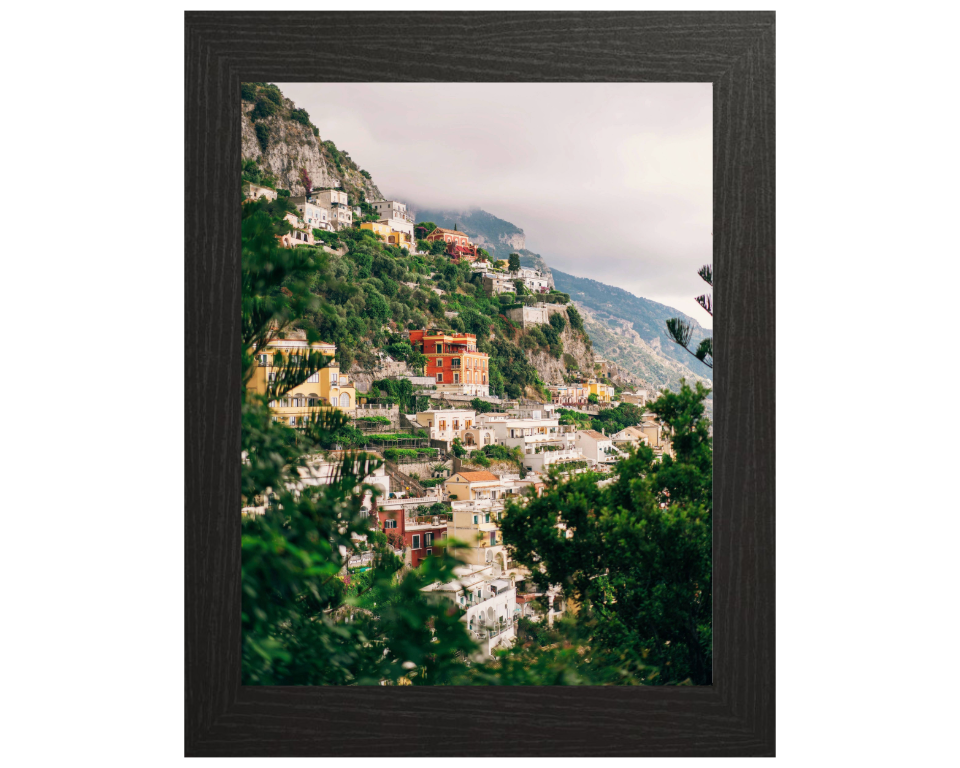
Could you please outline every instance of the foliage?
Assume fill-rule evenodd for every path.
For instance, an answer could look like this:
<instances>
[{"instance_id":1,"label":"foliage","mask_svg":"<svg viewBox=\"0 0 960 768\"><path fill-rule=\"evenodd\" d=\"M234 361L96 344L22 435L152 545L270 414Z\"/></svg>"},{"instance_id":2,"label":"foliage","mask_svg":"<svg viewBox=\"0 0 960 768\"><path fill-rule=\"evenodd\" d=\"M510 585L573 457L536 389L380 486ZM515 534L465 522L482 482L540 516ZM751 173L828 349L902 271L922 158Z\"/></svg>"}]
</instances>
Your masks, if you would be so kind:
<instances>
[{"instance_id":1,"label":"foliage","mask_svg":"<svg viewBox=\"0 0 960 768\"><path fill-rule=\"evenodd\" d=\"M515 272L519 271L520 267L520 255L516 253L510 253L508 260L508 270L511 272Z\"/></svg>"},{"instance_id":2,"label":"foliage","mask_svg":"<svg viewBox=\"0 0 960 768\"><path fill-rule=\"evenodd\" d=\"M269 143L270 133L270 129L268 125L264 123L255 123L254 128L257 140L262 152L266 152Z\"/></svg>"},{"instance_id":3,"label":"foliage","mask_svg":"<svg viewBox=\"0 0 960 768\"><path fill-rule=\"evenodd\" d=\"M575 306L572 305L567 308L567 315L571 328L581 331L584 329L582 317L580 315Z\"/></svg>"},{"instance_id":4,"label":"foliage","mask_svg":"<svg viewBox=\"0 0 960 768\"><path fill-rule=\"evenodd\" d=\"M563 314L559 312L554 312L550 314L549 323L558 333L562 333L566 327L567 321Z\"/></svg>"},{"instance_id":5,"label":"foliage","mask_svg":"<svg viewBox=\"0 0 960 768\"><path fill-rule=\"evenodd\" d=\"M493 412L495 409L493 404L479 398L475 398L470 401L470 406L478 413L486 413Z\"/></svg>"},{"instance_id":6,"label":"foliage","mask_svg":"<svg viewBox=\"0 0 960 768\"><path fill-rule=\"evenodd\" d=\"M650 448L642 446L619 463L617 481L601 489L593 473L578 474L563 482L552 476L542 497L530 499L526 506L510 502L500 525L515 560L530 568L532 581L539 587L561 584L565 595L579 602L578 624L587 629L590 647L609 654L627 652L658 669L650 682L710 684L712 671L711 590L711 486L712 448L702 403L708 392L699 383L695 391L684 383L680 392L663 396L649 405L673 435L676 458L657 462ZM565 530L577 532L568 538Z\"/></svg>"},{"instance_id":7,"label":"foliage","mask_svg":"<svg viewBox=\"0 0 960 768\"><path fill-rule=\"evenodd\" d=\"M457 612L427 600L420 589L436 581L449 581L458 561L442 546L416 571L400 575L400 564L381 533L370 531L370 519L363 514L363 491L377 492L362 482L378 465L366 454L347 455L329 485L308 486L293 494L294 468L306 461L306 455L345 426L345 416L329 409L318 409L302 430L293 430L273 420L267 402L307 379L317 361L283 359L277 386L262 396L244 388L241 408L242 498L247 505L265 497L272 501L263 515L243 515L241 536L242 636L241 675L243 684L376 684L406 680L418 684L450 684L466 671L458 658L476 650ZM254 348L262 348L267 338L322 308L323 300L310 291L311 277L322 264L322 254L315 249L281 249L274 234L282 224L262 206L252 202L243 207L241 325L243 380L247 382L254 368ZM357 551L360 536L367 536L375 566L349 595L343 576L347 558ZM316 332L308 328L308 339L317 340Z\"/></svg>"},{"instance_id":8,"label":"foliage","mask_svg":"<svg viewBox=\"0 0 960 768\"><path fill-rule=\"evenodd\" d=\"M693 335L693 326L682 317L675 317L667 320L666 325L673 341L685 349L697 359L709 368L713 369L713 354L712 337L702 338L695 350L691 350L689 346ZM712 317L712 297L709 293L697 297L698 302ZM697 272L703 280L712 286L712 265L705 265Z\"/></svg>"},{"instance_id":9,"label":"foliage","mask_svg":"<svg viewBox=\"0 0 960 768\"><path fill-rule=\"evenodd\" d=\"M459 438L454 438L452 445L452 451L456 457L461 458L467 454L467 451L462 442Z\"/></svg>"},{"instance_id":10,"label":"foliage","mask_svg":"<svg viewBox=\"0 0 960 768\"><path fill-rule=\"evenodd\" d=\"M589 404L599 404L599 399L597 393L590 393L587 399Z\"/></svg>"},{"instance_id":11,"label":"foliage","mask_svg":"<svg viewBox=\"0 0 960 768\"><path fill-rule=\"evenodd\" d=\"M289 117L293 121L307 126L311 125L309 115L305 109L299 108L295 108L290 111Z\"/></svg>"}]
</instances>

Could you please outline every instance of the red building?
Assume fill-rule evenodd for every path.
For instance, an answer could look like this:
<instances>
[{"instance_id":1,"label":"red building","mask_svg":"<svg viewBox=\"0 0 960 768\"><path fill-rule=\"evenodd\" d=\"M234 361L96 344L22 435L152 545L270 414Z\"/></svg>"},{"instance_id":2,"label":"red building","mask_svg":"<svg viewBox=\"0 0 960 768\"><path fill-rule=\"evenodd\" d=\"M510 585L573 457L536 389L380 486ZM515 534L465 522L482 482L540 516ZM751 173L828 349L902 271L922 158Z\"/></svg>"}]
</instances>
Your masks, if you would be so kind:
<instances>
[{"instance_id":1,"label":"red building","mask_svg":"<svg viewBox=\"0 0 960 768\"><path fill-rule=\"evenodd\" d=\"M447 245L446 252L456 261L463 259L470 261L475 261L477 257L477 250L475 246L469 242L468 237L463 233L456 230L451 230L438 227L425 237L425 241L430 242L438 240L443 240Z\"/></svg>"},{"instance_id":2,"label":"red building","mask_svg":"<svg viewBox=\"0 0 960 768\"><path fill-rule=\"evenodd\" d=\"M416 569L425 558L435 553L434 545L446 537L449 515L445 513L421 515L416 514L416 506L428 506L437 500L415 499L397 499L382 502L377 511L380 529L387 535L392 546L397 549L402 549L410 555L410 566Z\"/></svg>"},{"instance_id":3,"label":"red building","mask_svg":"<svg viewBox=\"0 0 960 768\"><path fill-rule=\"evenodd\" d=\"M410 335L410 343L427 357L425 375L434 378L438 384L456 383L488 385L488 354L477 351L475 334L448 334L423 330L411 330Z\"/></svg>"}]
</instances>

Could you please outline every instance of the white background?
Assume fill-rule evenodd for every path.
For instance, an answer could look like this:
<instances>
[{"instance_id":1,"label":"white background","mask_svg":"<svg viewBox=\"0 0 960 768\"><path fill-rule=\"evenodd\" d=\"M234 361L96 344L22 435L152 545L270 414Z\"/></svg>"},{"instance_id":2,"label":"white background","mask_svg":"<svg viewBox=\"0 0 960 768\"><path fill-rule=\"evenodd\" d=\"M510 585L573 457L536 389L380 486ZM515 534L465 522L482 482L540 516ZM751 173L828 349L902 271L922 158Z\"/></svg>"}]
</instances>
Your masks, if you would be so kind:
<instances>
[{"instance_id":1,"label":"white background","mask_svg":"<svg viewBox=\"0 0 960 768\"><path fill-rule=\"evenodd\" d=\"M777 754L784 765L956 765L948 739L958 726L946 696L956 685L957 403L957 153L955 24L946 4L899 5L805 2L779 5L777 40L778 273ZM4 182L4 423L3 686L6 701L5 764L168 765L183 755L183 538L182 9L153 4L19 4L5 13ZM683 9L678 3L658 2L656 9Z\"/></svg>"}]
</instances>

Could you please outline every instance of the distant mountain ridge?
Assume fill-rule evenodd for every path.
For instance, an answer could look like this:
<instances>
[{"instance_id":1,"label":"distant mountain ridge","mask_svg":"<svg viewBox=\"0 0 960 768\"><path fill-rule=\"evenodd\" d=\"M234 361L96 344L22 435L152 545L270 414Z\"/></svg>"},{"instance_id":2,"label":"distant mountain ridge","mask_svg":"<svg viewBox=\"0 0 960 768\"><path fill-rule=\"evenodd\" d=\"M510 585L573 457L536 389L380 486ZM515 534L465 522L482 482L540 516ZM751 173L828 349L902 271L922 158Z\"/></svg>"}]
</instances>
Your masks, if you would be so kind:
<instances>
[{"instance_id":1,"label":"distant mountain ridge","mask_svg":"<svg viewBox=\"0 0 960 768\"><path fill-rule=\"evenodd\" d=\"M411 203L410 209L415 212L417 221L431 221L439 226L461 230L494 258L506 260L511 252L520 253L522 265L540 269L557 289L569 294L584 316L585 324L596 354L618 363L626 370L642 378L655 390L665 386L677 390L680 378L712 380L712 371L673 342L666 329L666 319L683 316L692 326L695 343L708 335L697 320L673 308L591 279L578 277L551 268L541 255L525 249L525 232L514 224L478 208L459 210L419 208Z\"/></svg>"},{"instance_id":2,"label":"distant mountain ridge","mask_svg":"<svg viewBox=\"0 0 960 768\"><path fill-rule=\"evenodd\" d=\"M674 308L635 295L623 289L607 285L591 279L574 276L554 269L553 273L558 290L568 293L577 304L589 309L595 318L623 340L612 338L605 343L594 338L594 344L600 354L611 359L624 354L641 354L627 342L641 340L664 356L676 362L699 377L712 380L712 370L697 360L673 341L666 328L668 318L680 317L687 321L693 330L691 347L711 334L701 326L697 320ZM637 375L645 375L637 371Z\"/></svg>"}]
</instances>

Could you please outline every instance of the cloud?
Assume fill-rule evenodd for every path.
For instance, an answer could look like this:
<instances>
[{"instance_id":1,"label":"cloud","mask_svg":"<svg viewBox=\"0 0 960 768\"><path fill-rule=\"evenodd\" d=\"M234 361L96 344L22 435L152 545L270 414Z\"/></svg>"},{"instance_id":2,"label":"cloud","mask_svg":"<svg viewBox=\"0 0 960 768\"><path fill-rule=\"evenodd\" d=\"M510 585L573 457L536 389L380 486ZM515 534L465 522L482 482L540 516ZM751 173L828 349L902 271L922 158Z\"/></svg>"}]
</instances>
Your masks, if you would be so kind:
<instances>
[{"instance_id":1,"label":"cloud","mask_svg":"<svg viewBox=\"0 0 960 768\"><path fill-rule=\"evenodd\" d=\"M481 208L524 229L528 248L543 255L549 264L572 274L589 277L678 308L710 327L710 318L693 299L708 289L695 272L712 258L712 95L711 84L634 84L376 83L278 84L287 97L307 110L325 140L331 140L371 174L384 195L422 206L452 209Z\"/></svg>"}]
</instances>

